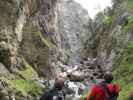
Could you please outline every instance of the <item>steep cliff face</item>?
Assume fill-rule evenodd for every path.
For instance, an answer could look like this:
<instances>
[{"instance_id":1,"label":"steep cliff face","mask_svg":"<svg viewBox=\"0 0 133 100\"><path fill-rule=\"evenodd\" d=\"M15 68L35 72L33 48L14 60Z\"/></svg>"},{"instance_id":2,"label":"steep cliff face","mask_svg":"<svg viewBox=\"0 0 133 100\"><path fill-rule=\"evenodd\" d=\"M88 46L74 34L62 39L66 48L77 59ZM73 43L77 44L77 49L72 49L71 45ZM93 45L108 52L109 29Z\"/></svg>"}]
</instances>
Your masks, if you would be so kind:
<instances>
[{"instance_id":1,"label":"steep cliff face","mask_svg":"<svg viewBox=\"0 0 133 100\"><path fill-rule=\"evenodd\" d=\"M87 37L89 37L91 33L89 33L88 25L89 17L87 11L82 8L81 5L71 0L64 0L66 1L61 1L59 7L58 22L60 23L58 23L60 38L61 38L61 42L60 46L63 51L66 51L67 54L69 54L69 60L68 64L74 64L78 63L81 59L81 51L83 47L83 44L87 41Z\"/></svg>"},{"instance_id":2,"label":"steep cliff face","mask_svg":"<svg viewBox=\"0 0 133 100\"><path fill-rule=\"evenodd\" d=\"M53 42L56 41L52 38L54 38L55 28L55 15L56 11L53 9L55 9L55 5L56 1L51 1L41 0L35 5L39 8L36 8L36 12L32 15L31 16L24 27L23 28L23 39L21 43L20 42L21 47L19 51L20 51L20 54L24 56L31 65L38 71L40 75L47 76L51 74L50 72L53 71L49 68L50 62L49 63L50 55L50 51L56 47L56 43Z\"/></svg>"},{"instance_id":3,"label":"steep cliff face","mask_svg":"<svg viewBox=\"0 0 133 100\"><path fill-rule=\"evenodd\" d=\"M13 0L7 1L4 0L0 1L0 22L1 20L0 27L0 69L1 67L0 86L1 86L0 97L1 100L9 100L9 99L13 100L15 99L20 100L24 100L31 99L29 100L37 99L38 96L41 92L43 87L42 87L40 82L39 81L38 73L41 75L46 76L48 72L50 74L50 69L48 68L49 58L49 49L54 46L53 45L47 35L47 32L52 32L51 30L53 22L52 19L54 19L54 9L56 2L55 0ZM49 28L47 31L47 27ZM43 73L47 72L46 74ZM48 25L50 26L45 26Z\"/></svg>"},{"instance_id":4,"label":"steep cliff face","mask_svg":"<svg viewBox=\"0 0 133 100\"><path fill-rule=\"evenodd\" d=\"M87 51L88 56L90 56L94 57L98 59L98 64L102 67L104 71L114 71L114 75L116 76L117 82L121 85L122 89L121 93L120 94L119 100L127 100L127 98L128 94L132 93L132 75L133 77L132 71L133 73L132 66L132 42L133 38L132 34L133 34L132 28L133 22L132 23L133 17L133 11L132 13L133 7L132 9L133 1L131 0L126 0L128 1L122 0L114 0L114 3L113 8L106 9L104 13L99 13L95 19L96 20L90 21L89 27L92 33L92 35L88 40L86 47L88 48Z\"/></svg>"},{"instance_id":5,"label":"steep cliff face","mask_svg":"<svg viewBox=\"0 0 133 100\"><path fill-rule=\"evenodd\" d=\"M111 70L114 63L114 60L116 57L117 56L123 52L126 47L128 43L128 41L132 40L132 35L131 37L132 32L130 30L124 31L125 29L126 24L128 23L128 19L131 15L130 11L129 13L128 11L127 2L124 2L120 1L118 5L118 3L115 3L113 6L113 8L110 8L106 9L104 13L99 13L95 19L96 20L90 21L89 29L90 28L93 34L92 35L88 40L88 55L98 58L99 61L98 61L101 66L106 70Z\"/></svg>"},{"instance_id":6,"label":"steep cliff face","mask_svg":"<svg viewBox=\"0 0 133 100\"><path fill-rule=\"evenodd\" d=\"M114 0L114 4L112 8L106 9L104 13L99 13L94 20L89 19L87 11L83 9L80 5L72 0L5 0L1 0L0 3L0 68L0 99L3 100L38 100L39 96L46 87L40 81L47 79L52 79L62 71L62 66L71 69L75 65L79 65L77 73L83 71L84 74L87 72L87 77L92 75L88 75L88 73L97 76L99 69L95 66L102 67L102 71L111 71L115 69L114 73L117 77L118 81L122 82L123 87L128 81L129 85L121 91L121 95L120 100L125 100L124 96L125 90L132 91L132 89L128 89L128 86L131 87L132 85L132 66L132 51L133 29L132 31L133 23L133 4L132 0ZM88 59L88 57L96 61L96 66L93 61L93 63L84 62L82 58ZM125 76L127 73L130 77L129 79ZM83 70L87 69L85 73ZM39 77L43 77L42 79Z\"/></svg>"},{"instance_id":7,"label":"steep cliff face","mask_svg":"<svg viewBox=\"0 0 133 100\"><path fill-rule=\"evenodd\" d=\"M34 18L31 18L27 24L24 29L24 35L22 43L22 52L26 57L30 63L36 65L36 70L39 70L44 75L45 75L51 72L57 72L52 70L51 69L52 69L58 65L57 62L59 61L63 63L64 64L70 65L78 63L81 57L81 49L83 48L83 44L87 41L87 37L90 35L88 27L88 15L87 11L82 8L79 4L71 0L67 0L63 1L59 1L55 7L51 6L50 8L51 8L49 12L44 12L45 3L41 3L39 11ZM28 47L31 46L30 48ZM32 57L33 59L30 58Z\"/></svg>"},{"instance_id":8,"label":"steep cliff face","mask_svg":"<svg viewBox=\"0 0 133 100\"><path fill-rule=\"evenodd\" d=\"M0 19L1 23L0 24L0 56L1 78L0 76L1 81L2 91L0 99L2 100L15 99L30 100L37 99L38 95L42 92L42 84L38 81L41 80L38 76L42 76L46 78L54 78L58 73L61 69L57 66L57 62L59 61L64 64L68 65L77 64L80 59L81 55L81 50L83 47L83 45L87 40L86 36L90 35L89 31L87 27L88 23L88 13L77 3L71 0L58 1L54 0L16 0L6 1L2 0L0 3L0 12L1 10ZM5 87L2 83L6 84ZM9 93L12 92L12 94Z\"/></svg>"},{"instance_id":9,"label":"steep cliff face","mask_svg":"<svg viewBox=\"0 0 133 100\"><path fill-rule=\"evenodd\" d=\"M123 12L123 16L122 16L124 20L122 21L120 21L120 23L123 22L122 28L122 32L127 36L129 37L126 40L128 39L128 41L125 50L124 48L124 52L121 55L116 58L114 66L115 66L114 74L117 76L117 81L121 84L122 90L120 94L119 100L126 100L130 94L131 95L132 95L133 87L132 89L133 84L132 79L133 81L133 72L132 65L133 67L132 59L133 61L132 54L133 54L132 50L133 44L132 46L133 40L133 34L132 36L133 32L133 1L131 0L123 1L125 0L123 0L121 4L121 6L124 10L125 9ZM123 8L122 5L123 4L127 5L126 6L126 8ZM123 39L124 42L125 39Z\"/></svg>"}]
</instances>

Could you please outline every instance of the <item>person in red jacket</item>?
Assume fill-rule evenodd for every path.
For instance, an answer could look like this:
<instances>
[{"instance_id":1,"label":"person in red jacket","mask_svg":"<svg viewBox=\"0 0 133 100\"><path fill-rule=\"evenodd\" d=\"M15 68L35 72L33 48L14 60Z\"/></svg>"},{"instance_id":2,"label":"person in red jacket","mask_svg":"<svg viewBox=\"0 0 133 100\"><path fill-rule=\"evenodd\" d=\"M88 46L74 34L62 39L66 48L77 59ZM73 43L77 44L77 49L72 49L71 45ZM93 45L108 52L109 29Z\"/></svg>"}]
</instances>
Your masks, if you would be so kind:
<instances>
[{"instance_id":1,"label":"person in red jacket","mask_svg":"<svg viewBox=\"0 0 133 100\"><path fill-rule=\"evenodd\" d=\"M111 83L113 79L113 75L112 74L108 72L109 73L105 73L104 77L104 81L101 82L96 85L93 86L91 90L89 95L87 96L87 100L117 100L117 98L119 94L119 86L115 84L115 85Z\"/></svg>"}]
</instances>

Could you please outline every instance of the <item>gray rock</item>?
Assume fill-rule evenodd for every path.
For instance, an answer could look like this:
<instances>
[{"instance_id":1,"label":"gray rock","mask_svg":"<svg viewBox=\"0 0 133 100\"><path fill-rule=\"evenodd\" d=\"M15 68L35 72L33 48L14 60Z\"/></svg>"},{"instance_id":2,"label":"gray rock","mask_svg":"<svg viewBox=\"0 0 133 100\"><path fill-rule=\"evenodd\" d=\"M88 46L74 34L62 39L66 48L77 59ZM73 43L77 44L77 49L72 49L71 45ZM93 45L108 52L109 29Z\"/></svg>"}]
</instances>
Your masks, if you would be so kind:
<instances>
[{"instance_id":1,"label":"gray rock","mask_svg":"<svg viewBox=\"0 0 133 100\"><path fill-rule=\"evenodd\" d=\"M74 64L79 63L81 55L82 55L82 52L79 51L83 48L83 44L87 41L87 37L91 36L90 35L89 31L87 27L84 27L88 25L89 15L88 17L88 13L84 8L83 9L81 5L72 0L66 0L62 1L64 0L60 1L59 8L59 12L58 16L59 15L57 20L59 21L58 25L59 29L59 31L61 39L60 45L62 48L60 49L67 50L68 50L69 58L69 62L67 63L72 64Z\"/></svg>"},{"instance_id":2,"label":"gray rock","mask_svg":"<svg viewBox=\"0 0 133 100\"><path fill-rule=\"evenodd\" d=\"M9 72L5 66L1 63L0 64L0 75L7 75Z\"/></svg>"},{"instance_id":3,"label":"gray rock","mask_svg":"<svg viewBox=\"0 0 133 100\"><path fill-rule=\"evenodd\" d=\"M10 100L9 96L2 96L0 99L3 100Z\"/></svg>"},{"instance_id":4,"label":"gray rock","mask_svg":"<svg viewBox=\"0 0 133 100\"><path fill-rule=\"evenodd\" d=\"M7 91L4 89L0 91L0 93L4 96L8 96L8 91Z\"/></svg>"},{"instance_id":5,"label":"gray rock","mask_svg":"<svg viewBox=\"0 0 133 100\"><path fill-rule=\"evenodd\" d=\"M83 81L85 77L84 74L78 71L76 71L70 74L70 80L75 82L79 82Z\"/></svg>"}]
</instances>

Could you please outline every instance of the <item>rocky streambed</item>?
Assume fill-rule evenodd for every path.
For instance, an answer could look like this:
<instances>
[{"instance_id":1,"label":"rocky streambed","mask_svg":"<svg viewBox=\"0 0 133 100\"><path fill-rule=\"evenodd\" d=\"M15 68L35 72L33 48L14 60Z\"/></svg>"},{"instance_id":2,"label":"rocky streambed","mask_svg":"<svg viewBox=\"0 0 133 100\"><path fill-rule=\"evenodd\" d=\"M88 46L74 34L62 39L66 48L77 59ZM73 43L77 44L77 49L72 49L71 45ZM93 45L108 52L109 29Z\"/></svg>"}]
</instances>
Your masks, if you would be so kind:
<instances>
[{"instance_id":1,"label":"rocky streambed","mask_svg":"<svg viewBox=\"0 0 133 100\"><path fill-rule=\"evenodd\" d=\"M71 92L67 94L66 99L67 100L80 100L80 98L88 93L92 85L93 85L103 80L103 75L104 73L102 69L98 63L96 58L86 58L88 59L84 59L79 63L81 64L77 64L73 66L71 66L65 65L58 61L58 65L61 69L62 70L58 73L57 77L62 77L66 80L65 83L65 90L67 91L71 91ZM42 81L43 85L44 83L46 87L47 85L47 90L48 88L52 88L52 87L54 83L54 80L49 80L45 81Z\"/></svg>"}]
</instances>

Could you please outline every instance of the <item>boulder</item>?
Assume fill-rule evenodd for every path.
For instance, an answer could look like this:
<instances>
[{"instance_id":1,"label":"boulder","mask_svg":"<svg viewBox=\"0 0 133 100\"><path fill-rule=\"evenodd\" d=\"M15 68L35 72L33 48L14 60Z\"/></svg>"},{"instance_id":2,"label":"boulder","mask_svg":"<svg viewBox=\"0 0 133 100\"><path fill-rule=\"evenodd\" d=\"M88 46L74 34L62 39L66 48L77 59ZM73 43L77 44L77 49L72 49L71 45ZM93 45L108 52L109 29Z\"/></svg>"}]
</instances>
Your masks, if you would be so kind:
<instances>
[{"instance_id":1,"label":"boulder","mask_svg":"<svg viewBox=\"0 0 133 100\"><path fill-rule=\"evenodd\" d=\"M85 77L83 73L78 71L76 71L74 72L69 75L70 81L76 82L80 82L84 80Z\"/></svg>"}]
</instances>

